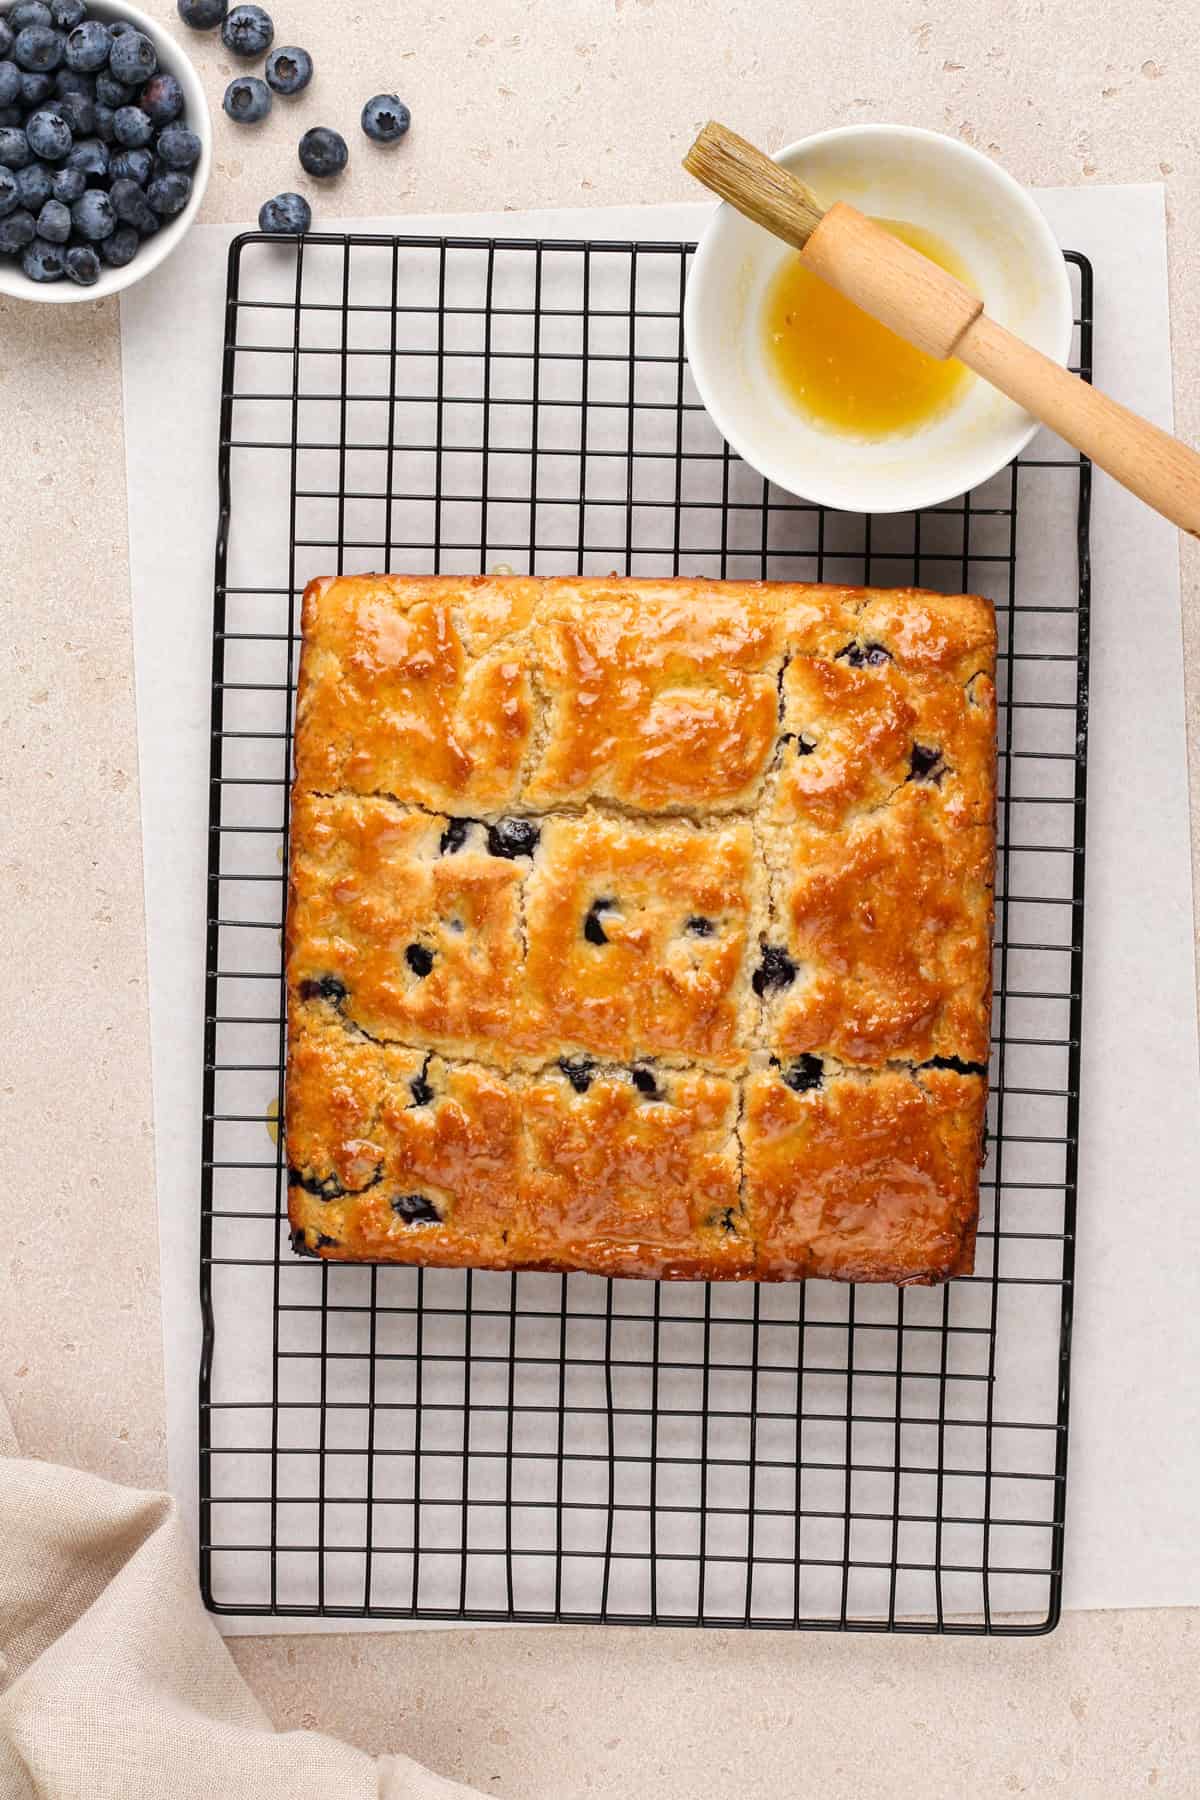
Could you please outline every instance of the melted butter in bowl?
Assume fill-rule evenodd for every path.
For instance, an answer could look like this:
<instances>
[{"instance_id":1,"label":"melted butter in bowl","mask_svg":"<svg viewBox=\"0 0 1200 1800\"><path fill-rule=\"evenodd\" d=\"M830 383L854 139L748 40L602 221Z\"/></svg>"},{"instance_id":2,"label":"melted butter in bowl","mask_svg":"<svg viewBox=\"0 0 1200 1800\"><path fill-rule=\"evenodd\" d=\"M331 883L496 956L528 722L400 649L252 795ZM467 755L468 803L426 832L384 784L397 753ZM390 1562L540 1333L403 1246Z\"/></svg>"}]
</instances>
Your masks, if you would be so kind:
<instances>
[{"instance_id":1,"label":"melted butter in bowl","mask_svg":"<svg viewBox=\"0 0 1200 1800\"><path fill-rule=\"evenodd\" d=\"M943 415L961 398L975 377L956 359L935 359L898 337L813 274L798 254L787 257L768 286L762 312L765 358L772 378L786 398L816 426L866 440L909 432ZM971 274L950 246L930 230L901 220L878 218L874 221L972 288Z\"/></svg>"}]
</instances>

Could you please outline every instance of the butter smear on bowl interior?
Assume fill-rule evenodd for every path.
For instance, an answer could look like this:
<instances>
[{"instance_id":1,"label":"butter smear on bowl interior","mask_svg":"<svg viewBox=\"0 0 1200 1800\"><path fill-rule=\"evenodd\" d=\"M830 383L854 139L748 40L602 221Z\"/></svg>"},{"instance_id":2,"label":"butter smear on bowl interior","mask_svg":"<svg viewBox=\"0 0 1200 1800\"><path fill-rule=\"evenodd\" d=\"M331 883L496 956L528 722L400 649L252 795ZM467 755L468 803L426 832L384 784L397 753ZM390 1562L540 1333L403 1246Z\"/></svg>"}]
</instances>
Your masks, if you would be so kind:
<instances>
[{"instance_id":1,"label":"butter smear on bowl interior","mask_svg":"<svg viewBox=\"0 0 1200 1800\"><path fill-rule=\"evenodd\" d=\"M900 338L816 276L796 253L782 263L767 287L762 310L765 360L772 377L784 395L815 425L868 440L908 432L946 413L975 378L956 358L938 360ZM876 222L973 289L970 273L949 245L931 230L900 220L877 218Z\"/></svg>"}]
</instances>

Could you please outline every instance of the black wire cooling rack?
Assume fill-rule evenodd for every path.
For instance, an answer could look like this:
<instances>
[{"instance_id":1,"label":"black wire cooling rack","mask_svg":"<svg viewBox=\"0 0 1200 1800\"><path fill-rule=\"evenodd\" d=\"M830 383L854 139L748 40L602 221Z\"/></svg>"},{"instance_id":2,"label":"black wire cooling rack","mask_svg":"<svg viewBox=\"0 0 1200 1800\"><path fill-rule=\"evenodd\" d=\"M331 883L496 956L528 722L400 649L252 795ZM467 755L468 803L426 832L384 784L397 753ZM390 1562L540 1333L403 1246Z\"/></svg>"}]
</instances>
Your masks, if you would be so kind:
<instances>
[{"instance_id":1,"label":"black wire cooling rack","mask_svg":"<svg viewBox=\"0 0 1200 1800\"><path fill-rule=\"evenodd\" d=\"M690 245L313 236L298 245L245 236L230 250L220 432L221 527L216 559L200 1282L205 1326L199 1413L201 1583L217 1613L1032 1633L1052 1628L1060 1614L1076 1180L1084 859L1090 468L1045 437L983 490L917 515L864 518L824 511L769 487L729 451L701 408L684 359L680 316ZM999 624L1000 816L990 1137L975 1276L934 1291L810 1284L751 1288L316 1264L291 1255L277 1114L285 1053L281 937L299 595L309 577L337 570L476 571L503 564L519 571L764 576L974 589L994 598ZM1075 366L1091 374L1091 269L1068 255L1078 301Z\"/></svg>"}]
</instances>

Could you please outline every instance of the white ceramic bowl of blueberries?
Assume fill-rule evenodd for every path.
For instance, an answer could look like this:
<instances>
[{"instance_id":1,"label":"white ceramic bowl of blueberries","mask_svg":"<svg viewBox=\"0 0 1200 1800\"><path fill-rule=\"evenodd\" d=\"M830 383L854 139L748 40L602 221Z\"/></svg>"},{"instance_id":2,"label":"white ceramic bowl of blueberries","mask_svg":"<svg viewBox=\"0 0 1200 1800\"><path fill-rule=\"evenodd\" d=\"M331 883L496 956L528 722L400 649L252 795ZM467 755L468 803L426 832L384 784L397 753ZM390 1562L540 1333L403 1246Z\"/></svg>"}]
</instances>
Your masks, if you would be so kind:
<instances>
[{"instance_id":1,"label":"white ceramic bowl of blueberries","mask_svg":"<svg viewBox=\"0 0 1200 1800\"><path fill-rule=\"evenodd\" d=\"M107 0L0 0L0 219L0 292L17 298L59 304L105 297L126 288L159 266L181 240L199 210L211 167L212 127L202 85L187 56L161 25L133 7ZM14 71L22 85L13 93Z\"/></svg>"}]
</instances>

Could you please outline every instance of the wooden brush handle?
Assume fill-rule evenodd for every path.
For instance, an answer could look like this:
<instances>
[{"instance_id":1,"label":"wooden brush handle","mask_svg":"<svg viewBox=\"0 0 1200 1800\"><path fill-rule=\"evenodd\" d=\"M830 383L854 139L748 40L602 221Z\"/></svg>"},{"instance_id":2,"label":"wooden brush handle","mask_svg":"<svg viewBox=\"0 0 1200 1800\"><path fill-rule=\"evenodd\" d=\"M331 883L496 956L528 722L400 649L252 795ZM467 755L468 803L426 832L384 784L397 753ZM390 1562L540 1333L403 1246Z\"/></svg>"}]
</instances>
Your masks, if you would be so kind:
<instances>
[{"instance_id":1,"label":"wooden brush handle","mask_svg":"<svg viewBox=\"0 0 1200 1800\"><path fill-rule=\"evenodd\" d=\"M827 211L801 255L817 274L901 336L938 358L955 356L1077 448L1152 507L1192 535L1200 535L1200 454L1081 380L988 317L980 300L958 281L850 206L839 203Z\"/></svg>"}]
</instances>

